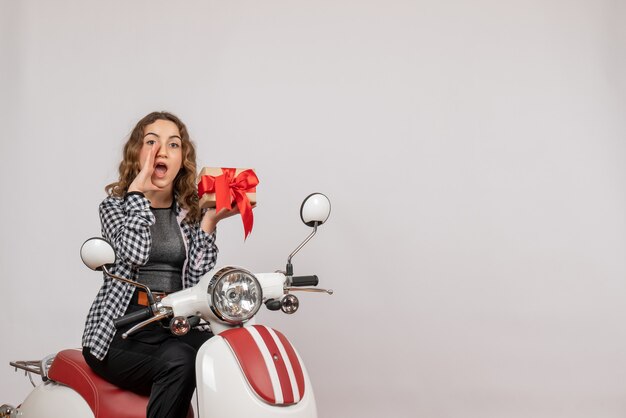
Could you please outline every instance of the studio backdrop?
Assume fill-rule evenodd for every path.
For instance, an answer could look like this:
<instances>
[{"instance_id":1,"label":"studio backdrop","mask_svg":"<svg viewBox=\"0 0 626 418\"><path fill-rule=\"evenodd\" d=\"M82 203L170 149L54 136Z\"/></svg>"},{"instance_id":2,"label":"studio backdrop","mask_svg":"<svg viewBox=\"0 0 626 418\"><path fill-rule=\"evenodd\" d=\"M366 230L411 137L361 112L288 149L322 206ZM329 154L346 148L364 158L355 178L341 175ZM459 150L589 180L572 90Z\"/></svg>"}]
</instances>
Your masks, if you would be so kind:
<instances>
[{"instance_id":1,"label":"studio backdrop","mask_svg":"<svg viewBox=\"0 0 626 418\"><path fill-rule=\"evenodd\" d=\"M0 5L0 180L2 195L0 223L0 403L20 404L31 388L28 379L8 366L11 360L37 359L65 348L79 347L85 318L102 278L82 265L78 251L85 238L101 234L97 207L105 195L104 186L116 180L122 147L136 121L154 109L175 112L187 125L198 150L198 166L255 167L260 179L253 234L244 242L240 218L230 218L218 226L219 265L236 264L257 272L283 269L288 255L310 231L299 219L300 201L311 192L323 192L332 200L332 214L313 240L293 259L296 274L317 274L334 295L302 294L300 311L292 316L263 310L258 320L283 332L296 346L310 372L321 418L363 417L486 418L614 418L626 416L626 35L626 2L611 0L526 0L304 1L300 0L166 1L1 0Z\"/></svg>"}]
</instances>

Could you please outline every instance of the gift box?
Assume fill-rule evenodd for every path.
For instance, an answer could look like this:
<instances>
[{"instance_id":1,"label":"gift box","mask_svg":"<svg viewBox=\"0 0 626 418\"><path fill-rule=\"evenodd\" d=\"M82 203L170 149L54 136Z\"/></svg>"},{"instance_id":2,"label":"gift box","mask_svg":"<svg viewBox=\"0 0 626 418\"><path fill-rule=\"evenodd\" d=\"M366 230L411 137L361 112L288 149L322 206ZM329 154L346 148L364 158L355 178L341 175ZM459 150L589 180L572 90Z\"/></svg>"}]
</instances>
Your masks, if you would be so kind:
<instances>
[{"instance_id":1,"label":"gift box","mask_svg":"<svg viewBox=\"0 0 626 418\"><path fill-rule=\"evenodd\" d=\"M245 237L246 239L252 229L253 221L252 206L256 204L256 187L259 182L258 177L253 169L240 168L230 168L206 167L201 170L198 180L198 191L199 203L201 208L215 208L217 212L224 208L232 209L238 207L240 213L243 221Z\"/></svg>"},{"instance_id":2,"label":"gift box","mask_svg":"<svg viewBox=\"0 0 626 418\"><path fill-rule=\"evenodd\" d=\"M219 182L218 178L221 177L230 184L235 178L240 177L240 180L245 180L247 184L242 184L246 196L252 205L256 205L256 184L258 184L258 179L253 169L239 168L204 167L200 172L198 189L199 193L199 203L201 208L215 208L217 204L217 191L215 183ZM247 171L251 172L256 182L253 186L249 185L251 177ZM231 207L234 207L235 200L230 199ZM224 176L228 176L231 178L227 180ZM245 178L239 175L244 174ZM204 188L203 185L203 177L204 179Z\"/></svg>"}]
</instances>

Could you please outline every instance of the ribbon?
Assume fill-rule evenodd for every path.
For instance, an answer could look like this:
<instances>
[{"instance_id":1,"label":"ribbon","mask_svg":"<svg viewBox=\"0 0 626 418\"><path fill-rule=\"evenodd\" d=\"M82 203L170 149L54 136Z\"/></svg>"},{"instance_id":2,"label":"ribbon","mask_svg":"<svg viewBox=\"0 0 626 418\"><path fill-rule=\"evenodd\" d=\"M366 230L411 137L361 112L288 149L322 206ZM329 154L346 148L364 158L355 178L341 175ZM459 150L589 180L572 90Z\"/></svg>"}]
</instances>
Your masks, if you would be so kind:
<instances>
[{"instance_id":1,"label":"ribbon","mask_svg":"<svg viewBox=\"0 0 626 418\"><path fill-rule=\"evenodd\" d=\"M253 216L252 207L246 193L251 192L256 192L256 187L259 182L258 178L253 170L247 169L235 176L236 168L222 168L222 174L217 176L207 175L201 176L198 186L198 192L199 198L208 193L215 193L216 197L216 213L224 208L231 210L235 201L241 215L244 227L244 241L253 229Z\"/></svg>"}]
</instances>

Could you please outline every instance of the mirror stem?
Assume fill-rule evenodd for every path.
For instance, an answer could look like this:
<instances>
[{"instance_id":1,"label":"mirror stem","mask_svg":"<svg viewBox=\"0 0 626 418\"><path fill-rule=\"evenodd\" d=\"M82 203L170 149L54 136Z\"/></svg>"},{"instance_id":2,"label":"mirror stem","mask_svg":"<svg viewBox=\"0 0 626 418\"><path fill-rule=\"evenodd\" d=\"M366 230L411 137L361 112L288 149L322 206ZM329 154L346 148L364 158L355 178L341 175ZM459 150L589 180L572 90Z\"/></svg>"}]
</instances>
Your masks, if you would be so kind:
<instances>
[{"instance_id":1,"label":"mirror stem","mask_svg":"<svg viewBox=\"0 0 626 418\"><path fill-rule=\"evenodd\" d=\"M300 251L303 247L316 233L318 225L318 222L315 222L313 226L313 231L295 250L289 255L286 268L286 276L290 277L293 276L293 267L291 263L292 258Z\"/></svg>"},{"instance_id":2,"label":"mirror stem","mask_svg":"<svg viewBox=\"0 0 626 418\"><path fill-rule=\"evenodd\" d=\"M106 274L110 277L132 285L136 287L138 287L142 289L146 292L149 302L151 306L155 304L155 301L153 296L149 288L146 286L137 282L132 281L128 279L112 274L107 270L106 266L101 267L105 273Z\"/></svg>"}]
</instances>

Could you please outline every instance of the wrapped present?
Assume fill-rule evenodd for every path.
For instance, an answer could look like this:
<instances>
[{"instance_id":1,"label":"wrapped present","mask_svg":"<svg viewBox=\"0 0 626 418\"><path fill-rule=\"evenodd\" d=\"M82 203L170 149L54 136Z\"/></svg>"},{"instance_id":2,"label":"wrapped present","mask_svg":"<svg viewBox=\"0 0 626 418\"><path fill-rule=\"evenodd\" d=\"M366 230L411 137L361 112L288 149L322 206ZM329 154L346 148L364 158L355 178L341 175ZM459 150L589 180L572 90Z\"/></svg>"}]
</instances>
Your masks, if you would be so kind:
<instances>
[{"instance_id":1,"label":"wrapped present","mask_svg":"<svg viewBox=\"0 0 626 418\"><path fill-rule=\"evenodd\" d=\"M256 187L259 181L253 169L204 167L201 171L198 182L198 189L199 203L201 208L215 208L217 212L223 208L232 209L237 206L241 215L244 227L244 240L250 233L253 226L253 219L252 206L256 204Z\"/></svg>"}]
</instances>

